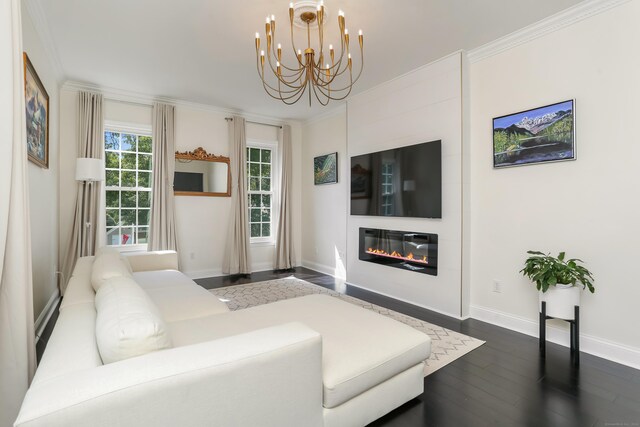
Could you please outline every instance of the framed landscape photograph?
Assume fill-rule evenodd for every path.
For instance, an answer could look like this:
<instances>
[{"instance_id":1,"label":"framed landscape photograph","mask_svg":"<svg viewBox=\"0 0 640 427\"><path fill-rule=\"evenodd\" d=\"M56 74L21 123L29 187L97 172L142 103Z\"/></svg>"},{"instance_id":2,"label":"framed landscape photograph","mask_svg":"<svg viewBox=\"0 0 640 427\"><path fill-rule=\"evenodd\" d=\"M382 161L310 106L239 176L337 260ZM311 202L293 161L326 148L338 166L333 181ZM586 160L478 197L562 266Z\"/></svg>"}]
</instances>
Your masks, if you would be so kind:
<instances>
[{"instance_id":1,"label":"framed landscape photograph","mask_svg":"<svg viewBox=\"0 0 640 427\"><path fill-rule=\"evenodd\" d=\"M576 160L575 139L575 100L570 100L499 117L493 119L493 168L498 168L531 164L571 160Z\"/></svg>"},{"instance_id":2,"label":"framed landscape photograph","mask_svg":"<svg viewBox=\"0 0 640 427\"><path fill-rule=\"evenodd\" d=\"M338 152L320 156L314 158L314 185L332 184L338 182L338 170L337 172Z\"/></svg>"},{"instance_id":3,"label":"framed landscape photograph","mask_svg":"<svg viewBox=\"0 0 640 427\"><path fill-rule=\"evenodd\" d=\"M48 168L49 160L49 96L44 86L40 80L26 53L23 53L24 69L25 99L26 121L26 130L28 159L34 163L44 168Z\"/></svg>"}]
</instances>

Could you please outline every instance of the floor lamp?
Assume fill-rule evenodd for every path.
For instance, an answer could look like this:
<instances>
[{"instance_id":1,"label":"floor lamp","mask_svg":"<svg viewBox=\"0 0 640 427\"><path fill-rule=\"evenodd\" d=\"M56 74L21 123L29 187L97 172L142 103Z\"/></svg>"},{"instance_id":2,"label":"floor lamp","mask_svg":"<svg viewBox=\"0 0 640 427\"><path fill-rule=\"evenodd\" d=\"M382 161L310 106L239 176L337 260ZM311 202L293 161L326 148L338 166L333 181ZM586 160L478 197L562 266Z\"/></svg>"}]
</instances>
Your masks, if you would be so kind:
<instances>
[{"instance_id":1,"label":"floor lamp","mask_svg":"<svg viewBox=\"0 0 640 427\"><path fill-rule=\"evenodd\" d=\"M82 214L81 218L86 221L85 222L87 241L87 248L93 248L92 234L91 231L92 224L90 219L92 218L91 211L94 207L85 199L89 196L87 189L91 187L94 182L104 181L104 167L102 159L88 158L77 158L76 163L76 172L75 177L76 181L81 181L84 185L83 189Z\"/></svg>"}]
</instances>

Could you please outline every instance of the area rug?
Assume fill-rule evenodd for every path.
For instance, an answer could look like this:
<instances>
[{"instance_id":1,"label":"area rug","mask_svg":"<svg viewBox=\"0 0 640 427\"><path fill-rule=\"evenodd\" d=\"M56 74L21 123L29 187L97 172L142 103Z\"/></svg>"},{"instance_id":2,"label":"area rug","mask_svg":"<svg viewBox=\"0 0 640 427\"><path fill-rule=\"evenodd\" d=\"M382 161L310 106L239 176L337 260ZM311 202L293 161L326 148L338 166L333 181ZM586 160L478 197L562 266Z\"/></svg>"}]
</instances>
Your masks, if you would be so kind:
<instances>
[{"instance_id":1,"label":"area rug","mask_svg":"<svg viewBox=\"0 0 640 427\"><path fill-rule=\"evenodd\" d=\"M424 376L428 375L484 344L484 341L435 325L414 318L361 300L296 278L292 276L287 278L245 284L219 288L211 290L218 298L226 303L230 310L237 310L268 303L313 294L323 294L332 296L378 313L408 325L428 335L431 339L431 354L425 365Z\"/></svg>"}]
</instances>

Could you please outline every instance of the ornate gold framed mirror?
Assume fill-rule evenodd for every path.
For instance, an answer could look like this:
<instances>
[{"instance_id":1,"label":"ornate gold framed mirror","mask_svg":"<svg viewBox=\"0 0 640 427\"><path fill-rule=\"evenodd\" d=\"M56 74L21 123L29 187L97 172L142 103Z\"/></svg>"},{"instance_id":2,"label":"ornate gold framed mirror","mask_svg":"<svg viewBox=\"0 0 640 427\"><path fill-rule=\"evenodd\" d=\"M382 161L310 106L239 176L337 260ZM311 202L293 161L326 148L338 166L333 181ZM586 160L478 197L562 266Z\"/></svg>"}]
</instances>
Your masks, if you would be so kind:
<instances>
[{"instance_id":1,"label":"ornate gold framed mirror","mask_svg":"<svg viewBox=\"0 0 640 427\"><path fill-rule=\"evenodd\" d=\"M231 187L230 158L223 156L217 156L206 152L201 146L192 151L178 152L177 150L175 154L174 191L175 196L194 196L227 197L231 196Z\"/></svg>"}]
</instances>

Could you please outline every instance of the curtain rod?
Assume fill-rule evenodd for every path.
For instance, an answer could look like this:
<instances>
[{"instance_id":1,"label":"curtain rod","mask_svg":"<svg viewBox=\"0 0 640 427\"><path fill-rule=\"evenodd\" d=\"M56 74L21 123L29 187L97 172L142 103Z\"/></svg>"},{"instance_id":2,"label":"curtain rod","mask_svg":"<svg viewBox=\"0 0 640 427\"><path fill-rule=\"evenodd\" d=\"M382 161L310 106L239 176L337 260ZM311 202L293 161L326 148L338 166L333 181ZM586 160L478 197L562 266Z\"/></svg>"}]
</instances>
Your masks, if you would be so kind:
<instances>
[{"instance_id":1,"label":"curtain rod","mask_svg":"<svg viewBox=\"0 0 640 427\"><path fill-rule=\"evenodd\" d=\"M265 123L258 122L246 120L247 123L269 126L273 127L282 128L282 125L277 125ZM225 120L227 121L231 121L234 119L231 117L225 117Z\"/></svg>"}]
</instances>

